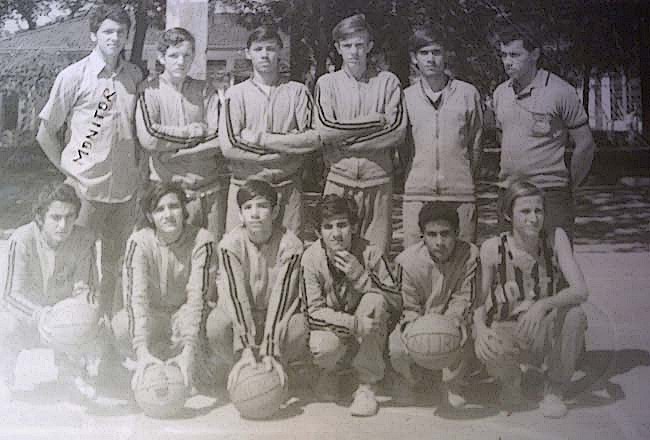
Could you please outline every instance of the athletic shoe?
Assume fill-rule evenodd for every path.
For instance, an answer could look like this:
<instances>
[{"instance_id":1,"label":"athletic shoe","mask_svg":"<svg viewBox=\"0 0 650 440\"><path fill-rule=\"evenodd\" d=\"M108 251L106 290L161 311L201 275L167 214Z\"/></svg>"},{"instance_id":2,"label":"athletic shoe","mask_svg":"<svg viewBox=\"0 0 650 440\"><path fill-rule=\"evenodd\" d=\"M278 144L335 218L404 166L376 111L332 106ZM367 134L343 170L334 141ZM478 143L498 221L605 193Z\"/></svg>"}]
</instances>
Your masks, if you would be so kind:
<instances>
[{"instance_id":1,"label":"athletic shoe","mask_svg":"<svg viewBox=\"0 0 650 440\"><path fill-rule=\"evenodd\" d=\"M350 408L350 412L352 416L362 416L360 417L374 416L378 411L378 403L372 386L368 384L360 384L354 395L354 399Z\"/></svg>"},{"instance_id":2,"label":"athletic shoe","mask_svg":"<svg viewBox=\"0 0 650 440\"><path fill-rule=\"evenodd\" d=\"M322 371L314 389L314 393L317 400L325 402L334 402L339 400L340 396L340 378L338 374L330 372Z\"/></svg>"},{"instance_id":3,"label":"athletic shoe","mask_svg":"<svg viewBox=\"0 0 650 440\"><path fill-rule=\"evenodd\" d=\"M94 400L97 396L97 392L95 387L89 383L81 376L78 376L74 378L73 382L77 390L81 395L90 400Z\"/></svg>"},{"instance_id":4,"label":"athletic shoe","mask_svg":"<svg viewBox=\"0 0 650 440\"><path fill-rule=\"evenodd\" d=\"M540 404L540 408L544 417L551 418L562 418L566 416L568 412L568 408L560 396L555 394L547 393Z\"/></svg>"},{"instance_id":5,"label":"athletic shoe","mask_svg":"<svg viewBox=\"0 0 650 440\"><path fill-rule=\"evenodd\" d=\"M456 409L460 409L464 407L467 403L465 399L462 394L461 387L455 384L444 384L441 386L441 390L444 396L446 394L448 404L452 408Z\"/></svg>"},{"instance_id":6,"label":"athletic shoe","mask_svg":"<svg viewBox=\"0 0 650 440\"><path fill-rule=\"evenodd\" d=\"M78 360L73 360L64 355L62 355L57 363L59 370L59 380L67 386L75 390L83 397L89 400L94 400L97 396L96 388L88 382L88 374L84 365Z\"/></svg>"}]
</instances>

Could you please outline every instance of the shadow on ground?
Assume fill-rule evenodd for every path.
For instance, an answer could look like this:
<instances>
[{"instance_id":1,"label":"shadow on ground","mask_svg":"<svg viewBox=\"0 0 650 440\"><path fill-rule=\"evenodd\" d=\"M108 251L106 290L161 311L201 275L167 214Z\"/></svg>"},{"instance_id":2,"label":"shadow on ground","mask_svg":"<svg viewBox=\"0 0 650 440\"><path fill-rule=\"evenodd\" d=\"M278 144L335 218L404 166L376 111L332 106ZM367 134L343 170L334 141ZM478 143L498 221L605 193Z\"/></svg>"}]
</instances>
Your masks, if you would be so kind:
<instances>
[{"instance_id":1,"label":"shadow on ground","mask_svg":"<svg viewBox=\"0 0 650 440\"><path fill-rule=\"evenodd\" d=\"M589 188L580 191L577 198L576 245L613 245L616 251L629 252L648 252L650 241L650 188L644 188L608 187L606 190ZM607 252L612 251L611 246Z\"/></svg>"}]
</instances>

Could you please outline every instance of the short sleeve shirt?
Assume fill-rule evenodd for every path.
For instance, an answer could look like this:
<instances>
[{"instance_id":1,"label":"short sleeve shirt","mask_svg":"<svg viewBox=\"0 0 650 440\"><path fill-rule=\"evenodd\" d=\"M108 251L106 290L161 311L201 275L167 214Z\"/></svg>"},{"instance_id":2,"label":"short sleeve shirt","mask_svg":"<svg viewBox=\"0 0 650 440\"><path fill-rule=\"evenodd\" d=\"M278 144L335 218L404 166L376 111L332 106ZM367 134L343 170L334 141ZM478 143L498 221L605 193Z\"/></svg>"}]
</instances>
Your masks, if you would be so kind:
<instances>
[{"instance_id":1,"label":"short sleeve shirt","mask_svg":"<svg viewBox=\"0 0 650 440\"><path fill-rule=\"evenodd\" d=\"M511 79L503 83L494 91L494 105L497 123L502 132L501 155L501 179L517 176L525 176L540 187L556 187L569 185L569 173L564 160L565 150L569 143L569 130L588 124L588 117L578 98L576 91L570 84L550 72L540 69L530 85L517 94L513 88Z\"/></svg>"},{"instance_id":2,"label":"short sleeve shirt","mask_svg":"<svg viewBox=\"0 0 650 440\"><path fill-rule=\"evenodd\" d=\"M137 187L138 171L136 160L136 139L133 125L137 86L143 76L137 66L122 60L114 72L109 72L103 59L96 49L88 56L61 71L54 82L49 99L39 116L53 129L58 130L66 123L69 137L61 156L61 166L69 175L73 176L80 193L87 199L101 202L116 203L129 200Z\"/></svg>"}]
</instances>

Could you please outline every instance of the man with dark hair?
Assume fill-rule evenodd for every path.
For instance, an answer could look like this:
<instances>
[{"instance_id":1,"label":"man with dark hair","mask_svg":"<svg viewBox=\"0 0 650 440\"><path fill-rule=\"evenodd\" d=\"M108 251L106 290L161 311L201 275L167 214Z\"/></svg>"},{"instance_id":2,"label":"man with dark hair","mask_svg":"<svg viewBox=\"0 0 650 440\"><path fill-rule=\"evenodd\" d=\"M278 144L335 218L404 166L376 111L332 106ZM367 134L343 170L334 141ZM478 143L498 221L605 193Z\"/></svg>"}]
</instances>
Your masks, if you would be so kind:
<instances>
[{"instance_id":1,"label":"man with dark hair","mask_svg":"<svg viewBox=\"0 0 650 440\"><path fill-rule=\"evenodd\" d=\"M241 224L227 233L219 245L219 254L218 305L208 316L207 331L210 346L221 360L232 367L228 380L229 389L237 382L241 369L246 365L255 365L259 363L268 369L275 368L285 381L285 367L291 362L307 356L307 327L303 314L299 312L299 263L303 248L302 243L294 233L273 221L279 216L278 194L271 184L263 180L249 179L238 190L236 196Z\"/></svg>"},{"instance_id":2,"label":"man with dark hair","mask_svg":"<svg viewBox=\"0 0 650 440\"><path fill-rule=\"evenodd\" d=\"M414 144L414 157L406 179L403 211L404 219L404 246L408 247L420 240L421 229L417 224L418 213L426 201L445 201L455 203L460 220L458 231L459 238L471 242L476 241L477 212L474 179L478 172L481 151L482 113L480 96L476 88L470 84L451 77L446 73L446 49L443 41L429 26L415 30L409 41L409 55L420 76L416 82L405 90L405 99L409 117L410 138Z\"/></svg>"},{"instance_id":3,"label":"man with dark hair","mask_svg":"<svg viewBox=\"0 0 650 440\"><path fill-rule=\"evenodd\" d=\"M137 386L144 371L149 365L163 362L163 358L169 358L177 363L183 373L186 386L196 385L199 362L208 358L201 353L205 346L205 325L209 310L209 302L216 300L215 282L217 262L213 237L206 229L189 224L185 191L179 184L155 182L146 190L141 201L142 214L148 226L134 232L129 239L123 268L123 292L125 308L116 314L112 321L115 336L123 354L135 357L136 363L132 383L133 387Z\"/></svg>"},{"instance_id":4,"label":"man with dark hair","mask_svg":"<svg viewBox=\"0 0 650 440\"><path fill-rule=\"evenodd\" d=\"M283 40L273 27L263 26L252 31L247 42L246 56L253 64L253 77L228 89L220 124L221 144L224 155L228 160L232 175L229 192L226 231L232 230L238 224L238 208L235 200L238 189L248 177L262 178L270 182L280 195L279 218L283 225L300 235L302 227L302 189L301 176L305 154L320 148L318 133L312 129L312 101L306 86L293 81L284 82L280 76L279 58Z\"/></svg>"},{"instance_id":5,"label":"man with dark hair","mask_svg":"<svg viewBox=\"0 0 650 440\"><path fill-rule=\"evenodd\" d=\"M378 71L368 66L368 55L374 44L364 15L358 14L344 19L336 25L332 32L335 47L343 59L342 69L322 76L317 80L316 91L317 125L324 147L324 158L329 168L324 194L335 194L353 197L357 204L359 218L358 229L360 235L378 247L385 253L389 252L392 233L391 215L392 211L392 197L393 153L395 148L401 147L405 137L407 122L399 79L389 71Z\"/></svg>"},{"instance_id":6,"label":"man with dark hair","mask_svg":"<svg viewBox=\"0 0 650 440\"><path fill-rule=\"evenodd\" d=\"M552 233L556 227L561 227L573 239L575 213L574 208L573 192L586 178L592 163L595 145L589 126L589 120L574 88L559 77L537 66L541 53L541 44L532 37L530 28L520 25L512 25L504 28L499 34L502 61L509 80L498 86L494 93L494 107L498 127L501 131L501 165L500 178L505 188L515 178L524 177L545 190L547 206L545 228L548 233ZM564 157L567 147L574 144L570 170L566 166Z\"/></svg>"},{"instance_id":7,"label":"man with dark hair","mask_svg":"<svg viewBox=\"0 0 650 440\"><path fill-rule=\"evenodd\" d=\"M142 77L139 68L123 59L122 52L126 44L131 22L128 13L120 7L97 4L90 12L90 39L97 44L91 54L61 71L54 82L49 99L40 114L41 122L37 137L39 144L52 163L65 174L78 193L82 203L77 223L92 229L101 241L101 268L102 274L100 302L104 313L111 314L119 259L123 254L124 246L135 221L135 192L138 186L139 174L133 119L136 99L136 88ZM61 144L59 133L65 124L70 139L65 146Z\"/></svg>"},{"instance_id":8,"label":"man with dark hair","mask_svg":"<svg viewBox=\"0 0 650 440\"><path fill-rule=\"evenodd\" d=\"M0 302L0 401L9 399L16 361L21 350L40 346L38 324L49 309L63 299L78 296L87 302L94 303L98 277L96 269L95 240L93 234L88 230L75 224L81 203L73 188L66 184L51 184L43 188L34 207L34 220L16 229L9 240L5 289ZM60 353L56 353L58 359L64 363L72 380L80 392L87 397L93 397L96 391L86 382L87 374L81 363L77 364Z\"/></svg>"},{"instance_id":9,"label":"man with dark hair","mask_svg":"<svg viewBox=\"0 0 650 440\"><path fill-rule=\"evenodd\" d=\"M190 32L182 28L171 28L162 33L158 42L158 61L165 69L159 76L148 79L141 85L136 112L136 128L140 144L150 152L149 162L150 180L157 182L177 182L185 189L188 200L189 223L207 228L218 242L223 234L225 227L227 189L225 160L221 155L218 138L219 96L206 82L187 76L194 58L195 40Z\"/></svg>"},{"instance_id":10,"label":"man with dark hair","mask_svg":"<svg viewBox=\"0 0 650 440\"><path fill-rule=\"evenodd\" d=\"M409 329L415 321L429 314L438 314L453 320L462 335L461 345L463 351L460 357L450 367L442 369L442 387L449 405L455 408L462 407L465 403L460 387L466 373L468 361L472 357L473 344L467 343L470 330L471 310L475 297L479 250L475 245L458 239L459 217L455 204L440 202L426 202L420 212L418 222L422 235L422 239L405 250L396 258L403 302L402 317L398 327L391 334L389 340L391 364L399 377L394 386L394 390L400 399L408 403L413 403L417 386L421 385L415 364L404 342L409 335Z\"/></svg>"},{"instance_id":11,"label":"man with dark hair","mask_svg":"<svg viewBox=\"0 0 650 440\"><path fill-rule=\"evenodd\" d=\"M338 399L340 371L351 366L357 374L359 382L350 411L354 416L372 416L378 412L378 403L375 394L375 385L384 377L385 363L383 353L391 319L399 315L402 306L399 290L381 250L358 235L357 207L353 200L330 194L323 197L318 207L318 223L319 240L311 245L305 252L302 259L304 301L307 307L310 332L309 345L316 364L323 370L316 388L317 398L328 400Z\"/></svg>"}]
</instances>

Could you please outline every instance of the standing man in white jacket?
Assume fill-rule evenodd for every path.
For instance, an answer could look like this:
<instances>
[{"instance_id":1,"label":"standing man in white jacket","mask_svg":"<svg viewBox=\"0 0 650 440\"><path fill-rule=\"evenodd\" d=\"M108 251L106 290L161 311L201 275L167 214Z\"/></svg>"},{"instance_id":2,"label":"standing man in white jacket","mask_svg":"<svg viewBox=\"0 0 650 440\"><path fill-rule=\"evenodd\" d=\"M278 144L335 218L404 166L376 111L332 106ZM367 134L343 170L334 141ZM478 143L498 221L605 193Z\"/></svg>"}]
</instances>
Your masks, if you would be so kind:
<instances>
[{"instance_id":1,"label":"standing man in white jacket","mask_svg":"<svg viewBox=\"0 0 650 440\"><path fill-rule=\"evenodd\" d=\"M406 180L403 210L404 220L404 246L408 247L422 239L418 223L418 212L427 201L438 201L452 202L456 207L460 218L459 239L470 242L476 242L477 213L474 180L478 171L481 151L482 115L480 95L473 85L450 77L446 72L446 55L444 42L430 27L415 30L409 41L410 59L420 73L420 78L404 92L410 124L410 131L414 146L414 158Z\"/></svg>"}]
</instances>

